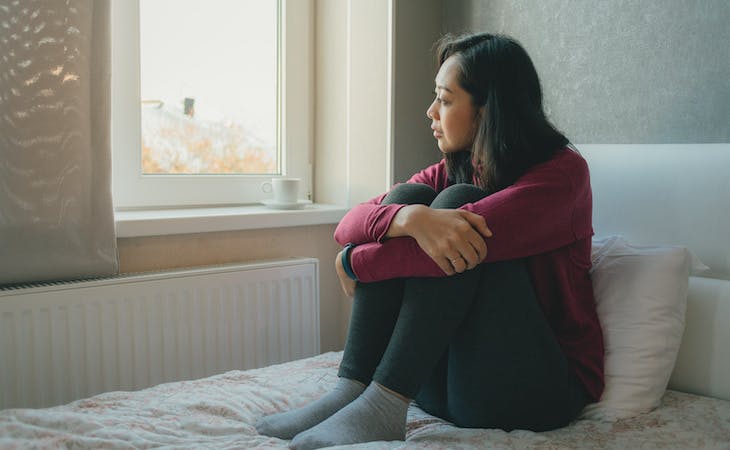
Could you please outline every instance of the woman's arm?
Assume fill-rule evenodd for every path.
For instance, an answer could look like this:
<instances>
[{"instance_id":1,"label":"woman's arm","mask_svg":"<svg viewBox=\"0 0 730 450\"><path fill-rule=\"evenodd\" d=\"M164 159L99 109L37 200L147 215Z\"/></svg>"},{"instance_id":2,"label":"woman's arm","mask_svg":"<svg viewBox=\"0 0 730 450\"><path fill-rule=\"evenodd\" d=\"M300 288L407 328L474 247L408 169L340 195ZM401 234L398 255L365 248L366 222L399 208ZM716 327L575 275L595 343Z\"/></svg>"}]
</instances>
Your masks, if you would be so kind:
<instances>
[{"instance_id":1,"label":"woman's arm","mask_svg":"<svg viewBox=\"0 0 730 450\"><path fill-rule=\"evenodd\" d=\"M592 196L588 166L584 159L575 151L565 149L550 161L537 165L511 186L479 202L465 205L463 209L479 214L486 219L496 238L491 240L486 262L519 258L545 253L570 244L578 240L592 235Z\"/></svg>"},{"instance_id":2,"label":"woman's arm","mask_svg":"<svg viewBox=\"0 0 730 450\"><path fill-rule=\"evenodd\" d=\"M336 228L334 236L336 241L343 246L348 243L361 244L369 242L381 242L386 238L386 234L396 214L406 205L398 204L383 205L382 202L388 193L385 193L366 202L356 205L345 215ZM427 168L413 175L406 183L419 183L428 185L438 192L444 188L443 174L445 169L443 161Z\"/></svg>"},{"instance_id":3,"label":"woman's arm","mask_svg":"<svg viewBox=\"0 0 730 450\"><path fill-rule=\"evenodd\" d=\"M569 244L592 233L591 222L591 194L587 164L578 154L571 151L563 151L552 160L534 167L514 184L477 202L465 205L461 210L478 214L485 219L494 236L489 239L489 248L485 262L521 258L550 251ZM351 265L359 280L365 282L402 277L443 276L447 274L420 246L416 239L409 237L399 237L380 243L370 243L354 248L351 253Z\"/></svg>"},{"instance_id":4,"label":"woman's arm","mask_svg":"<svg viewBox=\"0 0 730 450\"><path fill-rule=\"evenodd\" d=\"M370 242L379 242L383 241L390 224L395 216L405 205L392 204L388 205L380 205L386 193L367 202L357 205L348 211L338 225L335 231L334 238L339 244L344 246L348 243L359 244Z\"/></svg>"},{"instance_id":5,"label":"woman's arm","mask_svg":"<svg viewBox=\"0 0 730 450\"><path fill-rule=\"evenodd\" d=\"M487 253L485 238L492 235L482 216L471 212L459 209L434 209L421 205L409 205L399 210L394 217L386 233L386 237L412 237L423 251L438 265L445 274L450 275L471 269L483 261Z\"/></svg>"},{"instance_id":6,"label":"woman's arm","mask_svg":"<svg viewBox=\"0 0 730 450\"><path fill-rule=\"evenodd\" d=\"M434 260L444 273L449 275L471 269L483 260L486 255L486 245L483 237L492 235L481 216L462 210L431 209L423 205L382 204L386 193L376 198L356 206L346 214L335 231L335 238L342 246L348 243L359 244L374 242L382 242L387 238L412 236L430 258ZM448 183L444 162L440 162L414 175L408 182L428 185L437 192L443 190Z\"/></svg>"}]
</instances>

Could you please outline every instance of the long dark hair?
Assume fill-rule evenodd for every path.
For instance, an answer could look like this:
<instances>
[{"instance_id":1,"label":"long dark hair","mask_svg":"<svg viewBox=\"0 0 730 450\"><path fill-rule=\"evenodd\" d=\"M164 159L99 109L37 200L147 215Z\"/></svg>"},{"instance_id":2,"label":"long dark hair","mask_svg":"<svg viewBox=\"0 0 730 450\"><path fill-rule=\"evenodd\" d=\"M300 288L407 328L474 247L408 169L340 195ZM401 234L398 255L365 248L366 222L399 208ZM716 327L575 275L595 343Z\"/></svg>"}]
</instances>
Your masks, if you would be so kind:
<instances>
[{"instance_id":1,"label":"long dark hair","mask_svg":"<svg viewBox=\"0 0 730 450\"><path fill-rule=\"evenodd\" d=\"M507 36L483 33L463 36L446 35L436 43L438 63L440 67L449 56L455 55L459 85L469 93L476 108L486 107L480 119L472 148L467 151L446 154L446 163L450 180L456 183L472 183L475 169L478 184L490 192L496 192L512 184L533 165L549 160L556 151L568 145L569 140L549 122L543 110L541 86L536 70L528 54L517 41Z\"/></svg>"}]
</instances>

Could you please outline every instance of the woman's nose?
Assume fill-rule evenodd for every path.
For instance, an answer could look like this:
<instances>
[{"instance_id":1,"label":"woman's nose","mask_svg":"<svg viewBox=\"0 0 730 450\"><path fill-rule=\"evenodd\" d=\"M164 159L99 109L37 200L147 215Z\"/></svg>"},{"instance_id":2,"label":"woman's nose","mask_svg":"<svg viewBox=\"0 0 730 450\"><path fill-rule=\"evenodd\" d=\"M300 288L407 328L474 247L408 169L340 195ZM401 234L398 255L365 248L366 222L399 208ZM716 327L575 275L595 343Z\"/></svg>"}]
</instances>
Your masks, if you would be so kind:
<instances>
[{"instance_id":1,"label":"woman's nose","mask_svg":"<svg viewBox=\"0 0 730 450\"><path fill-rule=\"evenodd\" d=\"M426 112L426 116L430 119L435 119L436 113L436 109L434 108L435 102L434 100L429 106Z\"/></svg>"}]
</instances>

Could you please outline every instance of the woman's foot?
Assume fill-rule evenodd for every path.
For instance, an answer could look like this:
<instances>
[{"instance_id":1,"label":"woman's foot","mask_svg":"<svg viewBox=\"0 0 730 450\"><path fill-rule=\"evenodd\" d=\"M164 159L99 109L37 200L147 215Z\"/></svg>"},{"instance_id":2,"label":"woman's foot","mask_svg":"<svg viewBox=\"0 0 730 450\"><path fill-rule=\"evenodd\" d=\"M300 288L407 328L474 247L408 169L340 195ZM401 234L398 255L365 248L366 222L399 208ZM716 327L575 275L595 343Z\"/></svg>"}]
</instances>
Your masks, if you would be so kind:
<instances>
[{"instance_id":1,"label":"woman's foot","mask_svg":"<svg viewBox=\"0 0 730 450\"><path fill-rule=\"evenodd\" d=\"M405 426L409 401L375 383L371 383L362 395L326 420L308 430L296 435L289 447L296 450L306 450L332 446L384 440L405 440Z\"/></svg>"},{"instance_id":2,"label":"woman's foot","mask_svg":"<svg viewBox=\"0 0 730 450\"><path fill-rule=\"evenodd\" d=\"M292 439L295 435L320 423L341 409L354 400L365 390L365 386L359 382L345 378L340 378L334 389L323 397L297 409L264 417L255 426L259 434L284 439Z\"/></svg>"}]
</instances>

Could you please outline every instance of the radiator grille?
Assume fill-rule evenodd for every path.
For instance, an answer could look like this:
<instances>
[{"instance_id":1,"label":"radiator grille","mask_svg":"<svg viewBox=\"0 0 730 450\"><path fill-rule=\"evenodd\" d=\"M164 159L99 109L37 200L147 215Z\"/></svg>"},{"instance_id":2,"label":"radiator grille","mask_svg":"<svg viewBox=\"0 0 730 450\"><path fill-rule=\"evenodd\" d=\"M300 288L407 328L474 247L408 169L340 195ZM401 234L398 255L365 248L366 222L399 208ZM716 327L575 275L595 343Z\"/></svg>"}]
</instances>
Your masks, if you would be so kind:
<instances>
[{"instance_id":1,"label":"radiator grille","mask_svg":"<svg viewBox=\"0 0 730 450\"><path fill-rule=\"evenodd\" d=\"M200 268L71 283L50 284L0 291L0 409L14 407L46 407L111 390L134 390L169 381L199 378L234 369L249 369L319 354L319 316L317 259L299 259Z\"/></svg>"}]
</instances>

